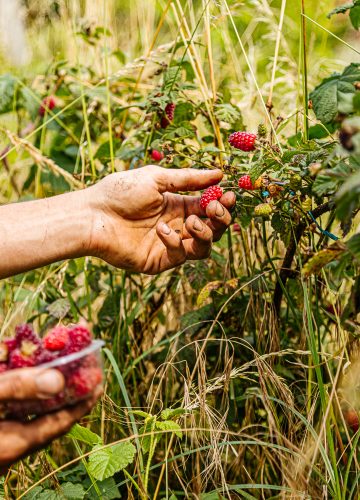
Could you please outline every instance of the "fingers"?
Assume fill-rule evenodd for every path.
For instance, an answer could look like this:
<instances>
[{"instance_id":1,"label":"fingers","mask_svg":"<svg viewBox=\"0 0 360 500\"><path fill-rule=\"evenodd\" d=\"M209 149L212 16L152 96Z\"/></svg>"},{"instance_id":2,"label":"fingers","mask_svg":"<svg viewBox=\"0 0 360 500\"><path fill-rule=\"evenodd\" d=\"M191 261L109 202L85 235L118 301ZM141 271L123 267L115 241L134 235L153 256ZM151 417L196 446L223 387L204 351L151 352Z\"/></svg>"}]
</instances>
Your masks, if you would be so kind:
<instances>
[{"instance_id":1,"label":"fingers","mask_svg":"<svg viewBox=\"0 0 360 500\"><path fill-rule=\"evenodd\" d=\"M186 253L186 258L192 260L196 260L206 258L210 255L211 251L211 247L213 238L213 234L210 228L202 221L197 217L198 216L193 215L187 219L185 224L186 230L192 238L188 239L183 242Z\"/></svg>"},{"instance_id":2,"label":"fingers","mask_svg":"<svg viewBox=\"0 0 360 500\"><path fill-rule=\"evenodd\" d=\"M222 236L225 231L231 222L231 216L230 212L226 209L224 205L218 201L212 201L206 208L206 212L209 218L206 223L213 232L213 240L218 241Z\"/></svg>"},{"instance_id":3,"label":"fingers","mask_svg":"<svg viewBox=\"0 0 360 500\"><path fill-rule=\"evenodd\" d=\"M176 266L180 265L185 262L186 258L186 253L185 249L183 245L182 238L181 234L172 229L164 222L160 222L156 228L157 233L166 248L166 252L161 257L162 261L160 264L161 269L169 269Z\"/></svg>"},{"instance_id":4,"label":"fingers","mask_svg":"<svg viewBox=\"0 0 360 500\"><path fill-rule=\"evenodd\" d=\"M15 421L6 421L0 422L0 437L2 444L0 451L0 468L6 466L47 445L54 439L68 432L74 424L91 411L102 391L100 388L88 399L71 408L64 409L52 414L47 415L36 419L28 423L23 423Z\"/></svg>"},{"instance_id":5,"label":"fingers","mask_svg":"<svg viewBox=\"0 0 360 500\"><path fill-rule=\"evenodd\" d=\"M25 369L12 370L5 373L0 376L0 401L12 400L35 399L41 399L48 398L57 394L63 390L64 386L64 380L63 376L59 371L52 369L46 370L35 368L23 368Z\"/></svg>"},{"instance_id":6,"label":"fingers","mask_svg":"<svg viewBox=\"0 0 360 500\"><path fill-rule=\"evenodd\" d=\"M74 424L91 411L100 395L102 391L100 390L93 394L93 396L85 401L78 404L72 408L64 409L52 414L41 417L33 421L26 425L27 434L32 437L29 445L29 449L34 450L44 446L53 440L69 431Z\"/></svg>"},{"instance_id":7,"label":"fingers","mask_svg":"<svg viewBox=\"0 0 360 500\"><path fill-rule=\"evenodd\" d=\"M151 167L155 172L155 178L160 192L195 191L206 188L217 183L222 179L223 175L222 171L218 169L212 170L198 170L189 168L179 169L169 169L158 167Z\"/></svg>"}]
</instances>

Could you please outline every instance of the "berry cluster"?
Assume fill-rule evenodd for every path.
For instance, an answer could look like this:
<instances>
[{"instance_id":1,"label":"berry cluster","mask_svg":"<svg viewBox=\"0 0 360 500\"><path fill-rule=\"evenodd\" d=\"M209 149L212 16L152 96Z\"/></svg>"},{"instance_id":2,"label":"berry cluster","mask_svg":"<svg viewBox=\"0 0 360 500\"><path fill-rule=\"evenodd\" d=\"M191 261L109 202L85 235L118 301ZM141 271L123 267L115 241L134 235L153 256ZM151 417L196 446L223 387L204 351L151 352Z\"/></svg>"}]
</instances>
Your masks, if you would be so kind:
<instances>
[{"instance_id":1,"label":"berry cluster","mask_svg":"<svg viewBox=\"0 0 360 500\"><path fill-rule=\"evenodd\" d=\"M223 191L221 187L217 185L207 188L202 194L200 200L200 205L202 209L206 209L207 206L211 201L220 199L223 195Z\"/></svg>"},{"instance_id":2,"label":"berry cluster","mask_svg":"<svg viewBox=\"0 0 360 500\"><path fill-rule=\"evenodd\" d=\"M244 131L238 131L240 132L235 132L230 135L228 140L230 145L235 148L243 151L248 152L255 150L255 142L257 138L256 134L249 133Z\"/></svg>"},{"instance_id":3,"label":"berry cluster","mask_svg":"<svg viewBox=\"0 0 360 500\"><path fill-rule=\"evenodd\" d=\"M161 117L161 121L160 123L162 128L165 128L173 121L174 117L175 107L176 107L175 103L170 102L166 105L163 116Z\"/></svg>"},{"instance_id":4,"label":"berry cluster","mask_svg":"<svg viewBox=\"0 0 360 500\"><path fill-rule=\"evenodd\" d=\"M41 339L29 324L24 324L16 327L14 338L1 340L0 345L0 373L19 368L39 366L71 354L79 353L92 343L92 337L90 332L85 326L77 325L71 327L59 326L53 328ZM24 415L39 414L53 410L68 404L72 404L89 395L102 381L102 371L97 358L94 354L88 354L78 357L74 360L59 363L56 367L65 376L65 390L54 398L33 402L19 402L9 405L9 413L21 419Z\"/></svg>"}]
</instances>

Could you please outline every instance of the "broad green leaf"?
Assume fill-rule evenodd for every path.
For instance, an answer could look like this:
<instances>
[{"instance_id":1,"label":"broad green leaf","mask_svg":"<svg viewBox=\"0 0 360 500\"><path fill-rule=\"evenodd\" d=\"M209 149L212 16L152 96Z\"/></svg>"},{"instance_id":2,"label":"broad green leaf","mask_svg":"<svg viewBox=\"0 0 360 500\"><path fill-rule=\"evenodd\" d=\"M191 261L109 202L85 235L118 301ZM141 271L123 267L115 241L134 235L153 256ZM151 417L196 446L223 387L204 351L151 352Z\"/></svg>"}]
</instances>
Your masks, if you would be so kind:
<instances>
[{"instance_id":1,"label":"broad green leaf","mask_svg":"<svg viewBox=\"0 0 360 500\"><path fill-rule=\"evenodd\" d=\"M138 416L145 418L145 419L152 418L152 415L146 412L139 410L129 410L129 413L131 413Z\"/></svg>"},{"instance_id":2,"label":"broad green leaf","mask_svg":"<svg viewBox=\"0 0 360 500\"><path fill-rule=\"evenodd\" d=\"M135 455L136 449L132 443L128 442L124 442L110 447L101 449L101 444L94 447L95 452L89 457L89 470L94 478L101 481L112 476L117 472L127 467L133 460Z\"/></svg>"},{"instance_id":3,"label":"broad green leaf","mask_svg":"<svg viewBox=\"0 0 360 500\"><path fill-rule=\"evenodd\" d=\"M171 420L167 420L165 421L157 421L156 424L156 429L159 430L173 431L178 438L182 437L181 427L175 422Z\"/></svg>"},{"instance_id":4,"label":"broad green leaf","mask_svg":"<svg viewBox=\"0 0 360 500\"><path fill-rule=\"evenodd\" d=\"M346 242L346 246L352 255L356 257L356 259L360 261L360 233L353 236Z\"/></svg>"},{"instance_id":5,"label":"broad green leaf","mask_svg":"<svg viewBox=\"0 0 360 500\"><path fill-rule=\"evenodd\" d=\"M83 442L92 446L100 444L102 441L100 437L96 434L85 427L82 426L78 424L75 424L72 428L68 434L68 436L79 441Z\"/></svg>"},{"instance_id":6,"label":"broad green leaf","mask_svg":"<svg viewBox=\"0 0 360 500\"><path fill-rule=\"evenodd\" d=\"M113 500L121 498L121 495L113 477L106 479L102 481L97 482L96 485L101 494L101 500ZM86 500L98 500L99 496L97 492L91 482L89 478L84 481L84 485L87 490L86 493Z\"/></svg>"},{"instance_id":7,"label":"broad green leaf","mask_svg":"<svg viewBox=\"0 0 360 500\"><path fill-rule=\"evenodd\" d=\"M345 69L342 74L335 74L325 80L311 92L310 97L313 104L313 108L317 118L325 124L332 122L336 117L339 112L348 114L353 111L353 97L356 91L354 83L360 80L360 64L353 63Z\"/></svg>"},{"instance_id":8,"label":"broad green leaf","mask_svg":"<svg viewBox=\"0 0 360 500\"><path fill-rule=\"evenodd\" d=\"M350 14L349 16L352 24L355 29L358 30L360 26L360 2L355 2L354 6L350 9Z\"/></svg>"},{"instance_id":9,"label":"broad green leaf","mask_svg":"<svg viewBox=\"0 0 360 500\"><path fill-rule=\"evenodd\" d=\"M19 85L16 79L12 75L7 74L0 76L0 113L6 113L12 111L15 105L16 93Z\"/></svg>"},{"instance_id":10,"label":"broad green leaf","mask_svg":"<svg viewBox=\"0 0 360 500\"><path fill-rule=\"evenodd\" d=\"M85 494L85 490L82 484L76 484L69 482L61 484L61 490L60 490L63 496L66 500L81 500L84 498Z\"/></svg>"}]
</instances>

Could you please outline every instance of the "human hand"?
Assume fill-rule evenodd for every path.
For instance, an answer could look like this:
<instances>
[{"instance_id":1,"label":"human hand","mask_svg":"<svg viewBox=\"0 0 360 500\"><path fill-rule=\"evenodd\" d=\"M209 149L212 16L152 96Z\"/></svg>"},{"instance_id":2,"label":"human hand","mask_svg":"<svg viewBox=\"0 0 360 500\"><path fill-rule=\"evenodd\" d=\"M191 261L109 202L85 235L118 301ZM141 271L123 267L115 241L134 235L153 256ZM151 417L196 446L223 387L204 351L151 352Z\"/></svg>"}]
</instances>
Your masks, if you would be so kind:
<instances>
[{"instance_id":1,"label":"human hand","mask_svg":"<svg viewBox=\"0 0 360 500\"><path fill-rule=\"evenodd\" d=\"M5 472L7 467L19 459L45 446L54 439L65 433L79 420L92 409L100 394L95 392L89 399L76 405L35 419L25 423L11 420L0 421L0 474ZM0 408L8 402L50 398L62 391L64 387L64 378L58 370L46 370L39 368L23 368L25 369L12 370L0 375Z\"/></svg>"},{"instance_id":2,"label":"human hand","mask_svg":"<svg viewBox=\"0 0 360 500\"><path fill-rule=\"evenodd\" d=\"M170 169L150 165L136 170L112 174L83 192L87 199L93 215L90 250L93 255L100 257L114 266L149 274L156 274L184 263L187 259L194 260L208 257L211 251L212 242L219 240L231 221L230 210L235 202L235 195L231 192L225 193L219 201L212 201L207 207L205 211L200 208L200 197L174 194L178 191L196 191L218 183L223 175L220 170Z\"/></svg>"}]
</instances>

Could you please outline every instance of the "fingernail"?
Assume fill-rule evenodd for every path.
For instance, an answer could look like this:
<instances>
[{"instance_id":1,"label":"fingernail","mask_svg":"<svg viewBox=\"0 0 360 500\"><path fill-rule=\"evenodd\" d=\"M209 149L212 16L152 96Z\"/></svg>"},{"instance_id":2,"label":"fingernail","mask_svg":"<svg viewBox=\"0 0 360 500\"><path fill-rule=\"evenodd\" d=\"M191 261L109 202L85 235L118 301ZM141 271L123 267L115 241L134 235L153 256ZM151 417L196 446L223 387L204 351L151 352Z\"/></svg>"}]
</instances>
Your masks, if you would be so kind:
<instances>
[{"instance_id":1,"label":"fingernail","mask_svg":"<svg viewBox=\"0 0 360 500\"><path fill-rule=\"evenodd\" d=\"M59 393L64 387L64 379L62 375L59 371L55 370L46 370L38 375L36 382L38 390L38 395L41 397L48 397Z\"/></svg>"},{"instance_id":2,"label":"fingernail","mask_svg":"<svg viewBox=\"0 0 360 500\"><path fill-rule=\"evenodd\" d=\"M165 223L162 223L161 226L161 232L167 235L169 235L171 231L170 227Z\"/></svg>"},{"instance_id":3,"label":"fingernail","mask_svg":"<svg viewBox=\"0 0 360 500\"><path fill-rule=\"evenodd\" d=\"M220 204L222 203L217 202L216 205L215 213L217 217L222 217L225 213L224 207Z\"/></svg>"},{"instance_id":4,"label":"fingernail","mask_svg":"<svg viewBox=\"0 0 360 500\"><path fill-rule=\"evenodd\" d=\"M196 218L193 224L193 228L197 231L201 231L203 230L203 226L200 220Z\"/></svg>"}]
</instances>

